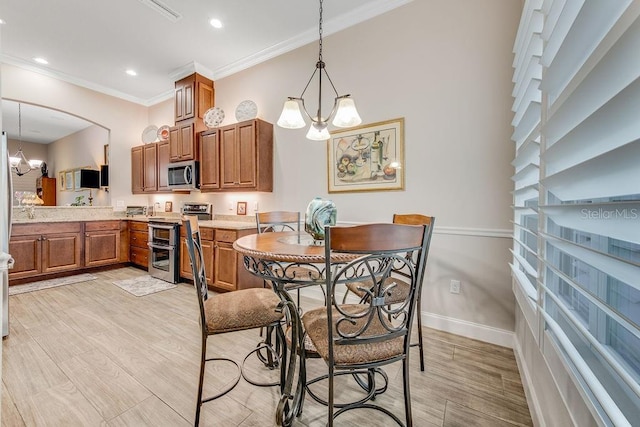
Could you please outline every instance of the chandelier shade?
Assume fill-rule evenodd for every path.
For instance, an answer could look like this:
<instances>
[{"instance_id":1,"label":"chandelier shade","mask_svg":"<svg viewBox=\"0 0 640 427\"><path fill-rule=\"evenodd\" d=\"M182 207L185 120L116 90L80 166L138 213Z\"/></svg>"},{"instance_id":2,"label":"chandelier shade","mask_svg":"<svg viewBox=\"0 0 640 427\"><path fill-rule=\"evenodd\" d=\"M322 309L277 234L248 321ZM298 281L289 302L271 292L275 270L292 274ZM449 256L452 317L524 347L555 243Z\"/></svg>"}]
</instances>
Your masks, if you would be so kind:
<instances>
[{"instance_id":1,"label":"chandelier shade","mask_svg":"<svg viewBox=\"0 0 640 427\"><path fill-rule=\"evenodd\" d=\"M9 157L10 166L12 171L18 176L22 176L33 170L40 168L43 162L44 161L34 159L28 160L25 155L22 148L22 127L21 108L21 104L18 104L18 132L19 146L18 150L14 155Z\"/></svg>"},{"instance_id":2,"label":"chandelier shade","mask_svg":"<svg viewBox=\"0 0 640 427\"><path fill-rule=\"evenodd\" d=\"M319 53L315 68L301 95L297 97L290 97L285 101L281 115L277 123L280 127L288 129L298 129L306 126L305 117L311 122L306 137L311 140L323 141L330 138L328 123L333 119L332 124L337 127L351 127L359 125L362 121L357 111L354 101L349 94L345 95L339 95L326 69L326 63L322 60L323 10L323 0L320 0L319 19ZM304 94L316 75L318 82L318 107L317 114L313 116L309 114L305 106ZM335 94L334 104L330 113L324 117L322 113L322 90L323 76L328 81Z\"/></svg>"}]
</instances>

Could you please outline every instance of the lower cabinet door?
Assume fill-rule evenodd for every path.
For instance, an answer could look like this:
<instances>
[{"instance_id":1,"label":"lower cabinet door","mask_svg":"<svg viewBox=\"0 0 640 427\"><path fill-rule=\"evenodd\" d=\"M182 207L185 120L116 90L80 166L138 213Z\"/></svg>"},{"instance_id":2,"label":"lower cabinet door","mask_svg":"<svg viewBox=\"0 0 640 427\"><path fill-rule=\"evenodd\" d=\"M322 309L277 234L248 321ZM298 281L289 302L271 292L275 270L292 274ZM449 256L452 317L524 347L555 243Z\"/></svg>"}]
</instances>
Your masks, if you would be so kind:
<instances>
[{"instance_id":1,"label":"lower cabinet door","mask_svg":"<svg viewBox=\"0 0 640 427\"><path fill-rule=\"evenodd\" d=\"M114 264L118 262L120 258L120 230L109 230L111 231L87 232L85 236L85 266L90 267L103 265Z\"/></svg>"},{"instance_id":2,"label":"lower cabinet door","mask_svg":"<svg viewBox=\"0 0 640 427\"><path fill-rule=\"evenodd\" d=\"M214 282L214 252L213 248L214 246L213 241L205 240L201 240L203 254L205 266L205 270L207 285L212 285ZM180 257L180 276L189 279L193 280L192 268L191 265L187 246L186 242L186 238L181 238Z\"/></svg>"},{"instance_id":3,"label":"lower cabinet door","mask_svg":"<svg viewBox=\"0 0 640 427\"><path fill-rule=\"evenodd\" d=\"M42 268L41 263L41 235L35 235L33 236L21 236L11 237L9 244L9 252L12 256L14 260L14 267L8 270L10 279L14 279L32 276L40 273Z\"/></svg>"},{"instance_id":4,"label":"lower cabinet door","mask_svg":"<svg viewBox=\"0 0 640 427\"><path fill-rule=\"evenodd\" d=\"M217 241L215 244L215 253L214 257L215 267L215 272L214 276L215 280L215 287L231 291L236 290L237 276L237 270L238 266L237 259L237 254L233 248L232 243L221 242Z\"/></svg>"},{"instance_id":5,"label":"lower cabinet door","mask_svg":"<svg viewBox=\"0 0 640 427\"><path fill-rule=\"evenodd\" d=\"M76 269L81 268L81 251L82 245L80 233L66 233L62 234L48 234L42 236L42 273L48 273Z\"/></svg>"}]
</instances>

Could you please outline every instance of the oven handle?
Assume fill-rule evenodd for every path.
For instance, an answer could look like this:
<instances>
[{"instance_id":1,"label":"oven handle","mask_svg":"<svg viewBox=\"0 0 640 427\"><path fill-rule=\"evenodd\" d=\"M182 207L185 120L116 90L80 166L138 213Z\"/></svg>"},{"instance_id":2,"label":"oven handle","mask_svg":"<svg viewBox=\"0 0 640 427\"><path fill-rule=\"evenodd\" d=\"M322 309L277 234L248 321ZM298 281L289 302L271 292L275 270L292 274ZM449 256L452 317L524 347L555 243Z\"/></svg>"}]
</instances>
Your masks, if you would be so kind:
<instances>
[{"instance_id":1,"label":"oven handle","mask_svg":"<svg viewBox=\"0 0 640 427\"><path fill-rule=\"evenodd\" d=\"M169 250L171 251L175 250L175 246L169 245L165 245L153 243L151 243L149 241L148 246L149 248L153 248L158 249Z\"/></svg>"},{"instance_id":2,"label":"oven handle","mask_svg":"<svg viewBox=\"0 0 640 427\"><path fill-rule=\"evenodd\" d=\"M149 228L154 228L166 230L173 230L175 227L175 225L163 225L155 223L153 224L149 224Z\"/></svg>"}]
</instances>

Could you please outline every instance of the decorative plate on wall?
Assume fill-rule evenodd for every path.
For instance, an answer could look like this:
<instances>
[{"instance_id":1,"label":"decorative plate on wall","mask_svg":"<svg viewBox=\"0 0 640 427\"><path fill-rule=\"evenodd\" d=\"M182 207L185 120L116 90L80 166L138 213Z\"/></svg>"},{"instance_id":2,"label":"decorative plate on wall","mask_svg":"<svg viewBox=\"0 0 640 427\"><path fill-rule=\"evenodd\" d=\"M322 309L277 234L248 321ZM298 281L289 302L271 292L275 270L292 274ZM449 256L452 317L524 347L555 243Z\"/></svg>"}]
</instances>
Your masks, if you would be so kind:
<instances>
[{"instance_id":1,"label":"decorative plate on wall","mask_svg":"<svg viewBox=\"0 0 640 427\"><path fill-rule=\"evenodd\" d=\"M142 135L142 143L147 144L155 142L158 136L158 127L154 125L149 125L143 130Z\"/></svg>"},{"instance_id":2,"label":"decorative plate on wall","mask_svg":"<svg viewBox=\"0 0 640 427\"><path fill-rule=\"evenodd\" d=\"M162 141L165 141L169 139L169 135L170 127L167 125L163 125L158 129L157 134L157 138Z\"/></svg>"},{"instance_id":3,"label":"decorative plate on wall","mask_svg":"<svg viewBox=\"0 0 640 427\"><path fill-rule=\"evenodd\" d=\"M213 128L217 127L221 124L225 117L225 113L221 108L217 107L213 107L206 111L203 118L204 124L209 128Z\"/></svg>"},{"instance_id":4,"label":"decorative plate on wall","mask_svg":"<svg viewBox=\"0 0 640 427\"><path fill-rule=\"evenodd\" d=\"M240 103L237 107L235 113L236 119L239 121L249 120L253 119L257 117L257 105L251 100L245 100Z\"/></svg>"}]
</instances>

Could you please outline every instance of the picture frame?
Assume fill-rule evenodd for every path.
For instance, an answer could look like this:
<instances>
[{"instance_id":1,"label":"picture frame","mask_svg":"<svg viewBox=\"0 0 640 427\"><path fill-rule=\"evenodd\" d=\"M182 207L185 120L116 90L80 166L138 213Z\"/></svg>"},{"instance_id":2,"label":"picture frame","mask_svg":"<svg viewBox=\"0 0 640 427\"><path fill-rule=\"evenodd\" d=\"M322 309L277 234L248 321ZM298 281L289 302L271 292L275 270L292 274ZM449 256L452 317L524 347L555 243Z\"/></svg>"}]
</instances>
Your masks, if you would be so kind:
<instances>
[{"instance_id":1,"label":"picture frame","mask_svg":"<svg viewBox=\"0 0 640 427\"><path fill-rule=\"evenodd\" d=\"M65 185L65 191L73 191L74 189L74 171L72 170L66 170L65 172L64 170L65 177L64 181Z\"/></svg>"},{"instance_id":2,"label":"picture frame","mask_svg":"<svg viewBox=\"0 0 640 427\"><path fill-rule=\"evenodd\" d=\"M165 212L172 212L172 201L166 201L165 204Z\"/></svg>"},{"instance_id":3,"label":"picture frame","mask_svg":"<svg viewBox=\"0 0 640 427\"><path fill-rule=\"evenodd\" d=\"M237 205L237 215L246 215L247 213L247 202L238 202Z\"/></svg>"},{"instance_id":4,"label":"picture frame","mask_svg":"<svg viewBox=\"0 0 640 427\"><path fill-rule=\"evenodd\" d=\"M73 187L75 191L80 191L81 189L80 184L81 186L81 169L75 169L73 170L74 180L74 187Z\"/></svg>"},{"instance_id":5,"label":"picture frame","mask_svg":"<svg viewBox=\"0 0 640 427\"><path fill-rule=\"evenodd\" d=\"M327 143L328 154L327 158L328 188L329 193L379 191L404 190L405 186L404 171L404 118L397 118L391 120L373 123L338 131L334 131Z\"/></svg>"},{"instance_id":6,"label":"picture frame","mask_svg":"<svg viewBox=\"0 0 640 427\"><path fill-rule=\"evenodd\" d=\"M65 171L60 171L58 174L58 180L59 190L62 191L66 191L65 180Z\"/></svg>"}]
</instances>

